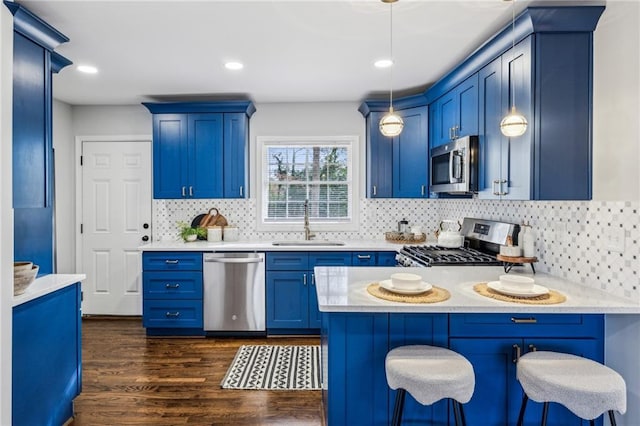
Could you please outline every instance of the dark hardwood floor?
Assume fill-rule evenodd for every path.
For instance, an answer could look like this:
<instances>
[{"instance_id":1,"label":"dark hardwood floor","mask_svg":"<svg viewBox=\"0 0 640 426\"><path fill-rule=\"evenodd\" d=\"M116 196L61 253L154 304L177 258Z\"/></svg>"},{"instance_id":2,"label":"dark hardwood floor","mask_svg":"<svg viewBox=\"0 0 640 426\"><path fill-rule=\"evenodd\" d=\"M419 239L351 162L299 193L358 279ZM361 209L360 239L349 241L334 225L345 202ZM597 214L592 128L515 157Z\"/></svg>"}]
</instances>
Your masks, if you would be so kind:
<instances>
[{"instance_id":1,"label":"dark hardwood floor","mask_svg":"<svg viewBox=\"0 0 640 426\"><path fill-rule=\"evenodd\" d=\"M83 387L81 395L75 399L76 417L72 424L76 426L165 425L322 425L321 391L261 391L220 389L220 384L239 346L243 344L319 344L319 338L273 338L265 339L207 338L146 338L140 319L85 318L82 325Z\"/></svg>"}]
</instances>

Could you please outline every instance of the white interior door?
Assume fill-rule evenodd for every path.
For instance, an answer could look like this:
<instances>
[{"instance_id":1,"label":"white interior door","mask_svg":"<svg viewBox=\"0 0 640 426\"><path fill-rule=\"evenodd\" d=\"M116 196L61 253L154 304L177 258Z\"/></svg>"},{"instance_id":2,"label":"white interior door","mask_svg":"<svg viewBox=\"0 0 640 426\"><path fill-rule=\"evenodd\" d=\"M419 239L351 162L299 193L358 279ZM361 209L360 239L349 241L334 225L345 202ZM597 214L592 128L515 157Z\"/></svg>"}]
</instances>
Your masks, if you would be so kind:
<instances>
[{"instance_id":1,"label":"white interior door","mask_svg":"<svg viewBox=\"0 0 640 426\"><path fill-rule=\"evenodd\" d=\"M82 310L84 314L119 315L140 315L142 310L142 296L141 254L136 248L143 243L145 237L151 237L151 141L122 141L82 141L82 227L81 242L82 270L88 278L83 283L83 299Z\"/></svg>"}]
</instances>

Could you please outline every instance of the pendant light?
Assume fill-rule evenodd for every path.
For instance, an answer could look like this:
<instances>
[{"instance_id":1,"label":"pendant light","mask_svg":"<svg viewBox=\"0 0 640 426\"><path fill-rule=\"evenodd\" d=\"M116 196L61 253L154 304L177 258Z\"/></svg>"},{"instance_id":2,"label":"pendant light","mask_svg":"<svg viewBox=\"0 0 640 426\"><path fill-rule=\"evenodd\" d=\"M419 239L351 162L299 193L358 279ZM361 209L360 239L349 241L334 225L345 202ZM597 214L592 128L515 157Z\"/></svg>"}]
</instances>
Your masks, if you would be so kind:
<instances>
[{"instance_id":1,"label":"pendant light","mask_svg":"<svg viewBox=\"0 0 640 426\"><path fill-rule=\"evenodd\" d=\"M380 132L385 136L390 137L398 136L402 132L404 124L402 119L393 109L393 94L392 90L393 82L393 25L392 4L399 0L380 0L384 3L389 3L390 7L390 59L392 63L390 70L390 101L389 112L382 117L379 123Z\"/></svg>"},{"instance_id":2,"label":"pendant light","mask_svg":"<svg viewBox=\"0 0 640 426\"><path fill-rule=\"evenodd\" d=\"M523 135L527 128L528 123L525 117L521 114L517 112L515 104L515 87L512 87L512 104L510 113L505 116L500 123L500 129L503 135L510 137L515 137ZM515 56L515 0L510 0L512 3L512 60Z\"/></svg>"}]
</instances>

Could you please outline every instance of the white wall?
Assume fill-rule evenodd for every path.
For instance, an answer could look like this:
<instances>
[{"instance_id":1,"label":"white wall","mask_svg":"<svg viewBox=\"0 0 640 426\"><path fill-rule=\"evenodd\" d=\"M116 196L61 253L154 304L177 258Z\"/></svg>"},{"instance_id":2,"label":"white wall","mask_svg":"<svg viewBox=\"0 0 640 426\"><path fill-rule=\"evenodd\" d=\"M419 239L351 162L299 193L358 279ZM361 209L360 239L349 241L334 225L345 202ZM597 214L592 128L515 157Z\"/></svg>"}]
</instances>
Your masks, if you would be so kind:
<instances>
[{"instance_id":1,"label":"white wall","mask_svg":"<svg viewBox=\"0 0 640 426\"><path fill-rule=\"evenodd\" d=\"M75 181L74 177L75 165L73 148L74 138L72 130L72 106L54 99L53 106L52 130L54 151L55 177L55 194L56 260L56 273L75 273L75 199L73 192L62 188L74 189ZM58 181L64 184L58 186Z\"/></svg>"},{"instance_id":2,"label":"white wall","mask_svg":"<svg viewBox=\"0 0 640 426\"><path fill-rule=\"evenodd\" d=\"M13 19L8 9L0 5L0 237L0 349L0 405L0 425L10 425L12 401L11 389L12 375L12 317L13 295L13 220L12 197L12 113L13 61Z\"/></svg>"},{"instance_id":3,"label":"white wall","mask_svg":"<svg viewBox=\"0 0 640 426\"><path fill-rule=\"evenodd\" d=\"M636 201L640 199L640 90L640 1L608 1L594 35L594 85L593 106L594 126L593 198L597 200L617 200Z\"/></svg>"}]
</instances>

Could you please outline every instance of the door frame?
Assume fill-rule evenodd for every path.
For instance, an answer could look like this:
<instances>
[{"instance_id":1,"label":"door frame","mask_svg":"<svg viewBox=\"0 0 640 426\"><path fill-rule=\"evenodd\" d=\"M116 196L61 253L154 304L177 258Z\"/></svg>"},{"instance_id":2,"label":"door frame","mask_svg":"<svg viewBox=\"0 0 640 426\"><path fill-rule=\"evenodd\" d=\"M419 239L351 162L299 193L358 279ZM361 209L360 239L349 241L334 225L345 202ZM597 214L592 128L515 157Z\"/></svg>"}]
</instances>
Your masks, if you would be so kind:
<instances>
[{"instance_id":1,"label":"door frame","mask_svg":"<svg viewBox=\"0 0 640 426\"><path fill-rule=\"evenodd\" d=\"M83 249L82 236L80 229L82 222L82 203L83 179L81 161L83 142L146 142L150 143L153 150L153 141L151 135L95 135L91 136L75 136L75 162L76 166L75 173L75 242L75 255L76 271L83 271L82 253ZM150 159L151 169L151 174L150 178L151 186L151 194L153 194L153 156L152 154ZM153 202L152 204L152 218L153 216Z\"/></svg>"}]
</instances>

